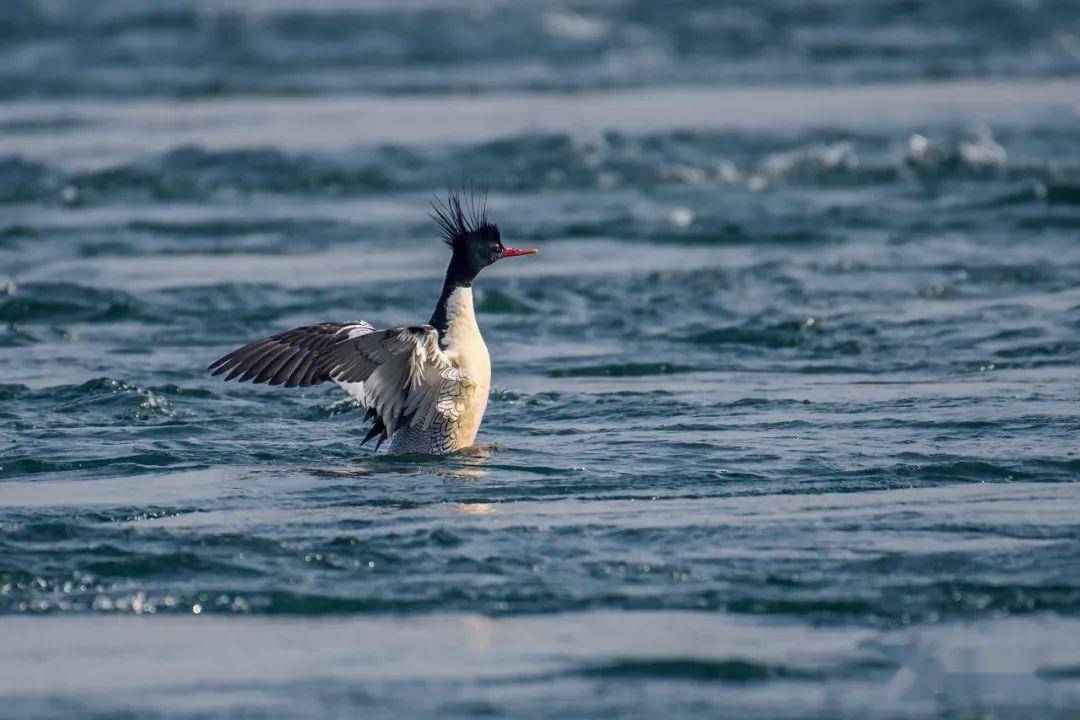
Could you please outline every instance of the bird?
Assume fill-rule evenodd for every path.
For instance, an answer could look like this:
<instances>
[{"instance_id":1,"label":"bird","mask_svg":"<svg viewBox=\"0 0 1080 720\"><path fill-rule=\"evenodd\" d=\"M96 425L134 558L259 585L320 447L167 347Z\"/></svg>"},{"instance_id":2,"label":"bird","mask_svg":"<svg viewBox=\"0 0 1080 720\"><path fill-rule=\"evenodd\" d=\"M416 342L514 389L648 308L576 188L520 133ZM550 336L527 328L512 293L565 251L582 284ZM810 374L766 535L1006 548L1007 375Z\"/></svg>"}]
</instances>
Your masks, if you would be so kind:
<instances>
[{"instance_id":1,"label":"bird","mask_svg":"<svg viewBox=\"0 0 1080 720\"><path fill-rule=\"evenodd\" d=\"M303 388L333 381L366 409L365 421L373 422L360 446L376 437L376 452L387 441L386 453L444 455L473 446L487 406L491 384L491 360L475 317L472 284L482 270L501 259L536 254L538 249L518 249L504 245L498 226L487 218L487 195L450 189L446 199L433 198L430 213L451 253L441 291L428 324L377 329L367 321L327 322L290 329L246 344L211 363L207 369L214 376L225 374L224 380Z\"/></svg>"}]
</instances>

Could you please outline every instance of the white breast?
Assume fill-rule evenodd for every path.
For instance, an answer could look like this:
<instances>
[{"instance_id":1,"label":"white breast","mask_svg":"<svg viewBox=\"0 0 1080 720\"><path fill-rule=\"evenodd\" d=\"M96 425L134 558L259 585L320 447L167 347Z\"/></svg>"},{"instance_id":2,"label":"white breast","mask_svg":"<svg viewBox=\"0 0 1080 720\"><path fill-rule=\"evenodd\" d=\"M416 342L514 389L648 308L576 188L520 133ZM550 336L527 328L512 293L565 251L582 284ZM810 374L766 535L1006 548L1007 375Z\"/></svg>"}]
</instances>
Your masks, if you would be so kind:
<instances>
[{"instance_id":1,"label":"white breast","mask_svg":"<svg viewBox=\"0 0 1080 720\"><path fill-rule=\"evenodd\" d=\"M476 385L476 391L460 421L458 431L457 449L472 445L482 420L489 397L491 372L490 357L476 321L471 287L461 287L453 291L447 302L447 329L443 336L443 348L456 365L466 371Z\"/></svg>"}]
</instances>

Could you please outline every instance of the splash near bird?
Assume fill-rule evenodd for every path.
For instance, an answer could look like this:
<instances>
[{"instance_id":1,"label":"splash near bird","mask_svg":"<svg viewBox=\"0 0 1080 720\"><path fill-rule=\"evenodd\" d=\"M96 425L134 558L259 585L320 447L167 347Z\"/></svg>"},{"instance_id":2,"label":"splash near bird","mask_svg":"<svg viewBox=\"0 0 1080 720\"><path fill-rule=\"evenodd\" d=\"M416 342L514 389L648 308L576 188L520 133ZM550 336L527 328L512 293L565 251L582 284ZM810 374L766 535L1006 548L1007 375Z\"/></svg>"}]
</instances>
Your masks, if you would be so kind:
<instances>
[{"instance_id":1,"label":"splash near bird","mask_svg":"<svg viewBox=\"0 0 1080 720\"><path fill-rule=\"evenodd\" d=\"M471 283L483 269L500 259L538 253L535 249L517 249L504 246L497 226L486 218L486 198L470 192L464 204L460 195L451 189L446 200L432 202L433 216L452 251L442 290L428 324L377 330L367 322L328 322L285 331L240 347L211 364L208 369L214 375L227 374L224 379L302 388L332 380L362 404L373 424L361 444L377 437L377 450L387 439L389 453L446 454L473 445L487 405L490 387L490 357L475 318Z\"/></svg>"}]
</instances>

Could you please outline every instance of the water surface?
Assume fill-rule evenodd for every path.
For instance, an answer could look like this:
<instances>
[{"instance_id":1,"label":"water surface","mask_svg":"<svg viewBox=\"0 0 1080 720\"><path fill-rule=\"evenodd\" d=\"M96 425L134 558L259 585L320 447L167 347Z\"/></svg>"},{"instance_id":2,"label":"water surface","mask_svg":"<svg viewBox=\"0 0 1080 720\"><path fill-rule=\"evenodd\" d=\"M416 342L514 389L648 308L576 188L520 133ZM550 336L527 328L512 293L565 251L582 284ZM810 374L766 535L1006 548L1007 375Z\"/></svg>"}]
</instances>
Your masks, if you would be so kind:
<instances>
[{"instance_id":1,"label":"water surface","mask_svg":"<svg viewBox=\"0 0 1080 720\"><path fill-rule=\"evenodd\" d=\"M73 15L70 2L5 5L0 77L0 606L2 715L14 717L470 717L1071 717L1080 711L1080 495L1080 119L1073 3L749 4L732 9L645 3L401 4L116 2ZM425 213L431 194L465 178L490 187L489 209L510 243L542 248L541 255L495 266L477 281L478 316L493 357L495 389L477 450L447 459L387 458L360 447L363 412L332 387L298 390L221 384L203 368L238 343L305 323L362 318L382 327L428 318L447 255Z\"/></svg>"}]
</instances>

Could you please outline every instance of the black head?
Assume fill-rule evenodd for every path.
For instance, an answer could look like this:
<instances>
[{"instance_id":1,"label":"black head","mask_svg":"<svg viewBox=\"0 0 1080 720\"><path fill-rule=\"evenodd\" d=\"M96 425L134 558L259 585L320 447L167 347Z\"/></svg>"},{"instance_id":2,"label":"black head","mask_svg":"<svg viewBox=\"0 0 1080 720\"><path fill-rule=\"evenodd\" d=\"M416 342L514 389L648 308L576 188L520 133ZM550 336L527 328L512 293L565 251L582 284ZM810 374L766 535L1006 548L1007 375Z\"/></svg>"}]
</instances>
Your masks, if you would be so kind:
<instances>
[{"instance_id":1,"label":"black head","mask_svg":"<svg viewBox=\"0 0 1080 720\"><path fill-rule=\"evenodd\" d=\"M452 249L451 261L447 272L447 279L462 285L469 285L481 270L502 258L538 253L535 249L523 250L506 247L503 243L497 226L489 221L486 214L486 195L469 192L463 204L460 194L451 188L445 202L437 198L431 204L433 210L432 217L439 225L443 239Z\"/></svg>"}]
</instances>

